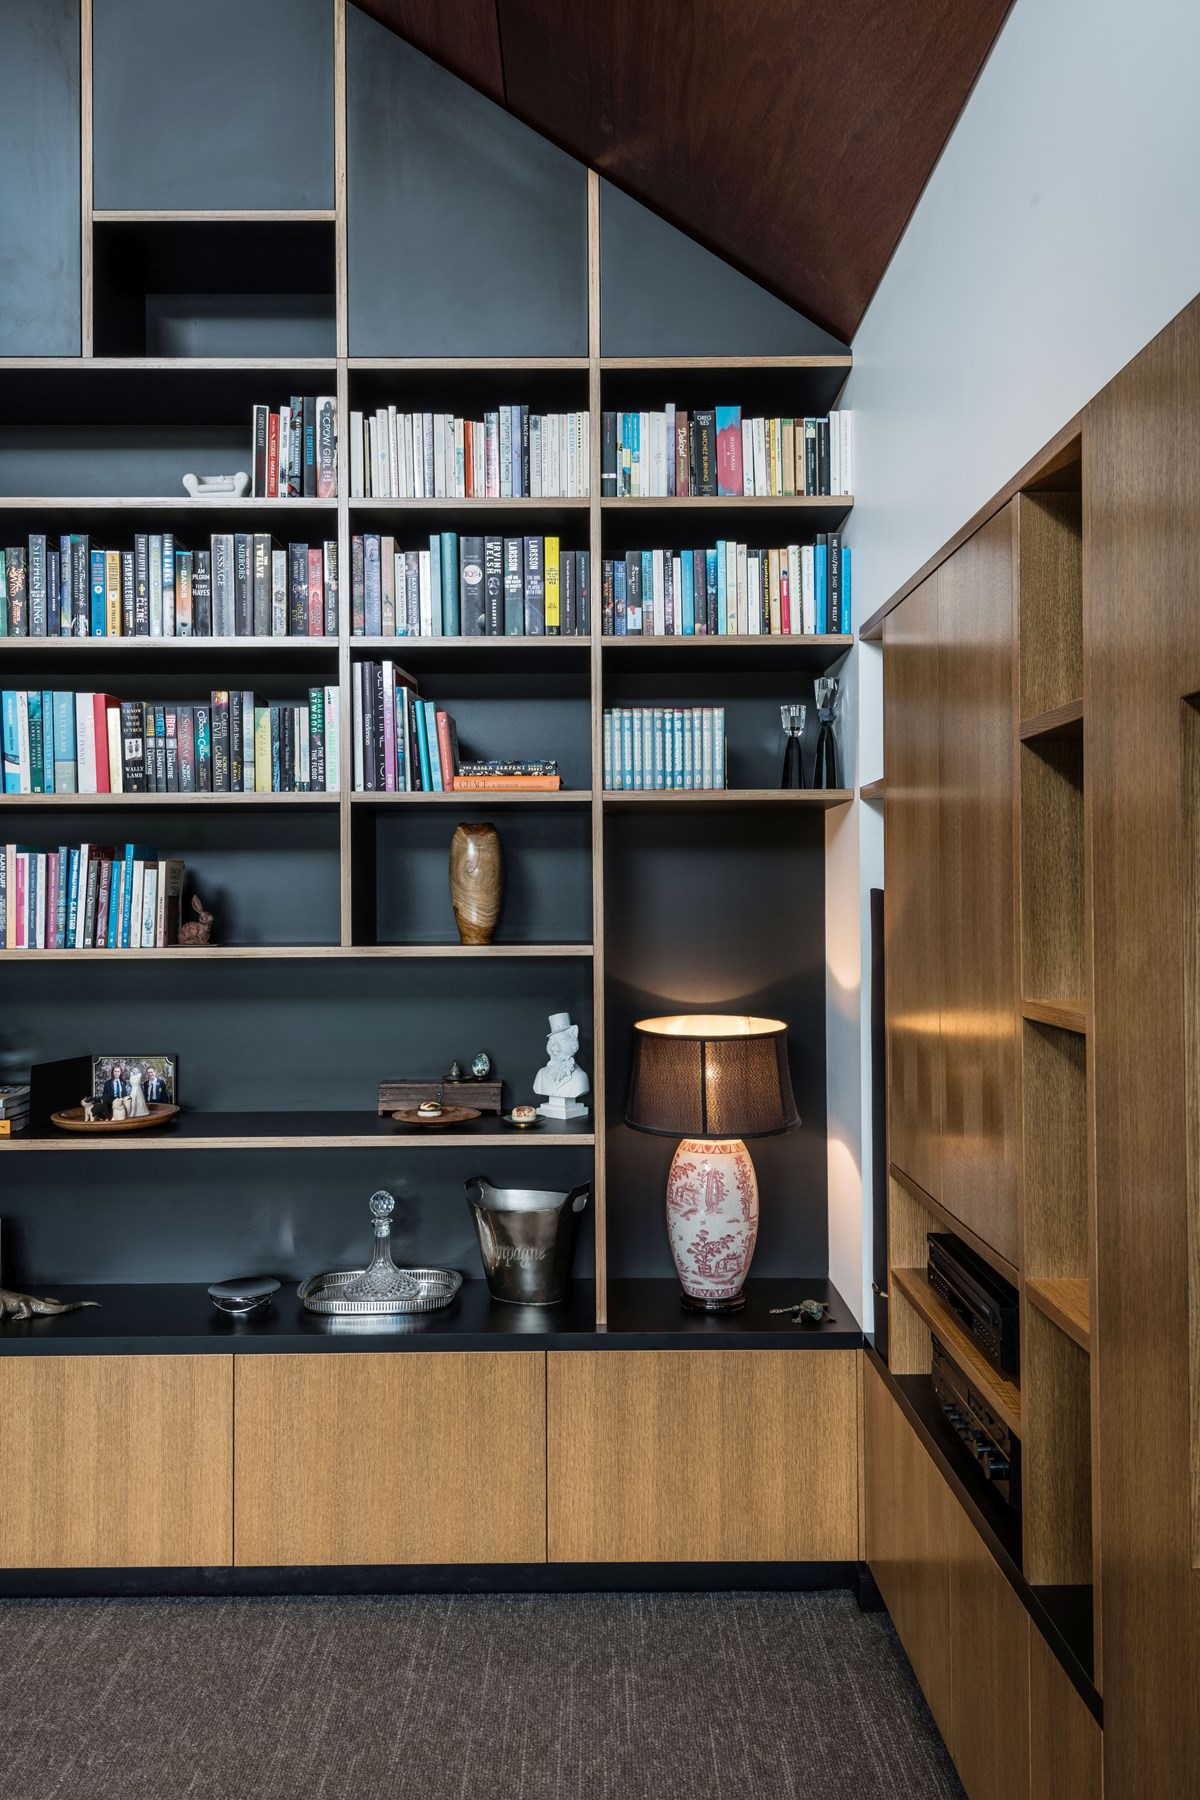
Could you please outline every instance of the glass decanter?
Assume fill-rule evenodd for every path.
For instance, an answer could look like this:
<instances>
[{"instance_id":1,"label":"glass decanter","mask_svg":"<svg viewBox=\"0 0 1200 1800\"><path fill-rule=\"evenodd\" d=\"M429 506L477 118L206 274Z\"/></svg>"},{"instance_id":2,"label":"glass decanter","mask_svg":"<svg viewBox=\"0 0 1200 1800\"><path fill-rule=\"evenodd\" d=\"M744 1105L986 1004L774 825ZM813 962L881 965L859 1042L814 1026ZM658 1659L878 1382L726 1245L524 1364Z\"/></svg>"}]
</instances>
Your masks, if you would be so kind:
<instances>
[{"instance_id":1,"label":"glass decanter","mask_svg":"<svg viewBox=\"0 0 1200 1800\"><path fill-rule=\"evenodd\" d=\"M817 677L815 684L815 695L820 726L816 750L813 784L814 789L836 789L839 785L837 774L836 746L833 729L833 724L840 685L838 677Z\"/></svg>"},{"instance_id":2,"label":"glass decanter","mask_svg":"<svg viewBox=\"0 0 1200 1800\"><path fill-rule=\"evenodd\" d=\"M807 707L804 703L794 704L786 703L781 705L781 720L785 736L785 746L781 788L787 790L801 789L805 786L803 764L802 743L806 720Z\"/></svg>"},{"instance_id":3,"label":"glass decanter","mask_svg":"<svg viewBox=\"0 0 1200 1800\"><path fill-rule=\"evenodd\" d=\"M370 1263L356 1279L346 1285L342 1296L347 1299L363 1300L414 1299L421 1293L420 1284L394 1264L391 1248L391 1218L395 1204L394 1197L382 1189L371 1196L369 1206L374 1228L374 1247Z\"/></svg>"}]
</instances>

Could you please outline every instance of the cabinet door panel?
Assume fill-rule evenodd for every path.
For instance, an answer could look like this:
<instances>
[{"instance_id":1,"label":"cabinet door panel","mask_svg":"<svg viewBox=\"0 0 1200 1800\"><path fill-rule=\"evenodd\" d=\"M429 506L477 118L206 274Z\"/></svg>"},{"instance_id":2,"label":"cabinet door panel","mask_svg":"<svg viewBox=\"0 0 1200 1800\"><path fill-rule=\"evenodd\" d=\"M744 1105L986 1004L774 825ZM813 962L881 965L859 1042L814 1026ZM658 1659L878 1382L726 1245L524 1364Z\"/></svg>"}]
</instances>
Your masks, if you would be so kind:
<instances>
[{"instance_id":1,"label":"cabinet door panel","mask_svg":"<svg viewBox=\"0 0 1200 1800\"><path fill-rule=\"evenodd\" d=\"M949 1744L969 1800L1029 1800L1029 1618L958 1503L951 1501L951 1635L953 1666L953 1726Z\"/></svg>"},{"instance_id":2,"label":"cabinet door panel","mask_svg":"<svg viewBox=\"0 0 1200 1800\"><path fill-rule=\"evenodd\" d=\"M215 1566L230 1563L232 1523L232 1356L205 1354L160 1356L11 1356L0 1359L0 1566L20 1568Z\"/></svg>"},{"instance_id":3,"label":"cabinet door panel","mask_svg":"<svg viewBox=\"0 0 1200 1800\"><path fill-rule=\"evenodd\" d=\"M257 1355L238 1357L235 1406L236 1502L235 1561L239 1566L473 1562L500 1563L545 1560L545 1355L520 1352L422 1353Z\"/></svg>"},{"instance_id":4,"label":"cabinet door panel","mask_svg":"<svg viewBox=\"0 0 1200 1800\"><path fill-rule=\"evenodd\" d=\"M1102 1732L1038 1631L1030 1628L1030 1800L1102 1800Z\"/></svg>"},{"instance_id":5,"label":"cabinet door panel","mask_svg":"<svg viewBox=\"0 0 1200 1800\"><path fill-rule=\"evenodd\" d=\"M868 1357L864 1357L864 1460L863 1479L865 1494L864 1515L865 1557L885 1602L891 1612L896 1591L896 1544L895 1533L896 1499L894 1470L897 1423L896 1407L884 1380Z\"/></svg>"},{"instance_id":6,"label":"cabinet door panel","mask_svg":"<svg viewBox=\"0 0 1200 1800\"><path fill-rule=\"evenodd\" d=\"M715 1351L550 1352L548 1378L550 1561L642 1561L843 1560L858 1555L858 1458L856 1352Z\"/></svg>"},{"instance_id":7,"label":"cabinet door panel","mask_svg":"<svg viewBox=\"0 0 1200 1800\"><path fill-rule=\"evenodd\" d=\"M940 871L942 1094L941 1189L930 1189L957 1218L1014 1264L1018 1261L1017 1196L1017 1050L1015 960L1016 932L1014 838L1014 679L1012 565L1012 509L1009 505L974 534L938 571Z\"/></svg>"},{"instance_id":8,"label":"cabinet door panel","mask_svg":"<svg viewBox=\"0 0 1200 1800\"><path fill-rule=\"evenodd\" d=\"M894 1417L893 1489L894 1493L894 1556L889 1607L893 1622L944 1739L951 1743L952 1717L952 1683L950 1613L950 1556L954 1506L949 1492L912 1427L892 1401Z\"/></svg>"},{"instance_id":9,"label":"cabinet door panel","mask_svg":"<svg viewBox=\"0 0 1200 1800\"><path fill-rule=\"evenodd\" d=\"M941 947L938 790L938 578L935 574L886 617L884 625L886 946L885 959L890 1159L930 1194L941 1194Z\"/></svg>"},{"instance_id":10,"label":"cabinet door panel","mask_svg":"<svg viewBox=\"0 0 1200 1800\"><path fill-rule=\"evenodd\" d=\"M79 356L81 349L80 0L5 0L0 22L0 355Z\"/></svg>"}]
</instances>

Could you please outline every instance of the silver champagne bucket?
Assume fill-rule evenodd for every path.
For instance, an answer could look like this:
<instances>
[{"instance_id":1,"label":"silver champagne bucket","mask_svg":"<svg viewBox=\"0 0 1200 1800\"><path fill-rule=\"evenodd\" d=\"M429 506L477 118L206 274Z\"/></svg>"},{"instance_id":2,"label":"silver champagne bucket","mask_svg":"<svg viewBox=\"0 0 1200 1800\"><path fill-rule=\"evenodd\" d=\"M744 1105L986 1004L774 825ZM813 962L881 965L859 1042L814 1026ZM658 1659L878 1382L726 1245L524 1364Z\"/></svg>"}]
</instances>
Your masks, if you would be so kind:
<instances>
[{"instance_id":1,"label":"silver champagne bucket","mask_svg":"<svg viewBox=\"0 0 1200 1800\"><path fill-rule=\"evenodd\" d=\"M566 1193L542 1190L496 1189L483 1177L472 1177L465 1184L491 1297L511 1303L541 1306L557 1304L567 1297L582 1214L590 1197L590 1183L581 1184Z\"/></svg>"}]
</instances>

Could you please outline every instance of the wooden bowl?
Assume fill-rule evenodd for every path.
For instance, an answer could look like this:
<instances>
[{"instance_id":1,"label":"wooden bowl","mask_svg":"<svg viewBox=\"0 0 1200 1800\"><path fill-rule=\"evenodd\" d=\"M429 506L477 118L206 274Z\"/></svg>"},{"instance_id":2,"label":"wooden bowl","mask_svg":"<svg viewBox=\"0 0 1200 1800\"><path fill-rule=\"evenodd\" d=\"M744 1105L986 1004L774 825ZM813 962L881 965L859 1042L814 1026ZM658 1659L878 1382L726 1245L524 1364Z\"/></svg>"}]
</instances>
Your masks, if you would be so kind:
<instances>
[{"instance_id":1,"label":"wooden bowl","mask_svg":"<svg viewBox=\"0 0 1200 1800\"><path fill-rule=\"evenodd\" d=\"M148 1103L149 1111L146 1115L117 1120L85 1121L81 1105L51 1114L52 1122L61 1129L82 1133L101 1133L148 1129L165 1123L180 1112L179 1106L171 1103Z\"/></svg>"},{"instance_id":2,"label":"wooden bowl","mask_svg":"<svg viewBox=\"0 0 1200 1800\"><path fill-rule=\"evenodd\" d=\"M421 1116L416 1107L407 1107L394 1111L391 1116L395 1120L407 1125L414 1125L434 1129L460 1123L480 1116L479 1109L456 1106L445 1106L438 1116Z\"/></svg>"}]
</instances>

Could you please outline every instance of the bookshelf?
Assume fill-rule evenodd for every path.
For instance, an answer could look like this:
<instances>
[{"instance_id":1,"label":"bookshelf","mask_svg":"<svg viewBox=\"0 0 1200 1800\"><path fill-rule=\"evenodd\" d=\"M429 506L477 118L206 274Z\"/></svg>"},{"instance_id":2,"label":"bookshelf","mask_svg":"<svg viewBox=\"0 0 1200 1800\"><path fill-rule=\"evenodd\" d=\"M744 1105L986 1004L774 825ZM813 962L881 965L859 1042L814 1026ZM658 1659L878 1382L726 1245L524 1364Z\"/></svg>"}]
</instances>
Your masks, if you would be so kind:
<instances>
[{"instance_id":1,"label":"bookshelf","mask_svg":"<svg viewBox=\"0 0 1200 1800\"><path fill-rule=\"evenodd\" d=\"M219 942L204 950L0 952L2 1006L30 1022L39 1060L120 1037L178 1050L185 1114L169 1131L104 1140L104 1168L131 1171L123 1193L64 1203L84 1223L63 1273L49 1265L51 1168L70 1171L99 1140L35 1133L7 1141L22 1280L212 1279L231 1261L272 1262L269 1208L277 1202L306 1270L355 1253L362 1199L379 1184L404 1194L406 1253L474 1267L461 1186L483 1149L497 1180L519 1180L527 1155L548 1187L593 1177L593 1208L577 1261L592 1324L604 1325L619 1294L623 1331L635 1330L638 1292L671 1272L661 1221L663 1148L621 1129L628 1023L644 1012L747 999L789 1018L805 1131L756 1155L765 1204L759 1291L825 1270L823 815L852 801L852 790L780 792L779 702L808 699L810 763L816 731L811 682L846 656L854 637L602 638L598 571L617 548L760 529L802 540L845 523L851 497L615 500L600 496L600 412L632 405L739 403L749 409L825 414L850 375L850 354L604 355L601 180L526 133L516 199L486 174L475 212L496 211L487 232L531 227L543 262L509 292L462 294L456 266L436 267L440 207L459 204L462 133L482 157L490 132L525 133L464 87L457 116L427 115L429 194L393 185L398 131L409 160L419 120L371 103L379 75L347 39L346 4L335 0L329 158L315 174L309 145L299 158L308 192L293 205L239 204L235 172L224 169L206 206L200 170L136 174L108 147L82 207L81 354L0 357L0 537L83 528L115 543L161 519L175 532L268 529L281 538L338 538L341 612L336 638L0 640L3 685L102 687L121 696L235 684L289 694L307 678L339 684L343 754L338 794L9 795L14 836L157 836L217 913ZM473 527L552 532L593 558L591 637L384 639L350 632L350 538L377 529L405 544L468 517ZM590 410L592 492L568 499L357 499L349 494L348 413L390 403L466 412L516 399L546 411ZM556 754L566 783L559 793L353 793L348 745L353 664L393 655L488 753ZM519 1098L543 1058L546 1015L563 1009L580 1023L591 1115L578 1127L515 1133L493 1123L417 1138L365 1112L383 1075L430 1072L483 1046ZM601 789L602 709L653 693L730 701L730 788L719 792L607 793ZM248 468L252 404L278 405L292 393L336 393L341 426L336 500L188 500L179 475ZM504 842L509 879L499 941L476 949L455 942L444 865L457 818L495 818ZM90 92L111 121L123 77L99 65L83 7L84 182L92 175ZM231 1195L169 1249L163 1195L197 1195L226 1182ZM397 287L394 247L405 235L434 260L427 293ZM773 943L791 939L798 905L811 928L783 964ZM747 883L759 897L754 931L740 930ZM255 1189L273 1150L290 1176ZM687 1322L659 1307L667 1339Z\"/></svg>"}]
</instances>

